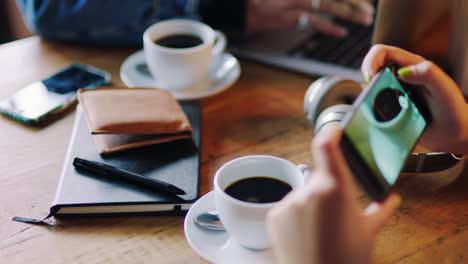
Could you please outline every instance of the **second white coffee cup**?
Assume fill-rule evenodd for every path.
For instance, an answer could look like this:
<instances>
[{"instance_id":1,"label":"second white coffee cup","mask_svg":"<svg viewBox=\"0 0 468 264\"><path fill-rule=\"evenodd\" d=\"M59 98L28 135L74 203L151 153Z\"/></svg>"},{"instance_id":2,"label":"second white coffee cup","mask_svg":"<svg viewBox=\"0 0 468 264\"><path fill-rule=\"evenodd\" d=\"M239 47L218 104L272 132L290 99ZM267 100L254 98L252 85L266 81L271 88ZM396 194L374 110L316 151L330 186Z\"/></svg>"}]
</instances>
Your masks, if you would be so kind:
<instances>
[{"instance_id":1,"label":"second white coffee cup","mask_svg":"<svg viewBox=\"0 0 468 264\"><path fill-rule=\"evenodd\" d=\"M145 57L150 71L154 77L163 89L172 90L182 90L189 87L206 78L209 68L210 62L217 56L221 55L224 51L227 43L226 38L222 32L214 30L206 24L194 20L184 19L170 19L155 24L146 29L143 36L144 48ZM158 42L162 39L170 37L180 42L180 38L186 36L191 36L197 38L199 42L192 45L184 46L176 45L164 45Z\"/></svg>"},{"instance_id":2,"label":"second white coffee cup","mask_svg":"<svg viewBox=\"0 0 468 264\"><path fill-rule=\"evenodd\" d=\"M287 160L273 156L263 155L254 155L237 158L228 162L218 169L214 178L214 191L216 208L220 218L227 231L235 240L245 247L259 250L271 247L271 243L266 230L266 215L269 210L278 204L279 201L263 203L243 201L234 197L225 192L227 187L241 180L259 176L278 180L285 183L294 189L303 185L306 177L311 170L305 165L296 165Z\"/></svg>"}]
</instances>

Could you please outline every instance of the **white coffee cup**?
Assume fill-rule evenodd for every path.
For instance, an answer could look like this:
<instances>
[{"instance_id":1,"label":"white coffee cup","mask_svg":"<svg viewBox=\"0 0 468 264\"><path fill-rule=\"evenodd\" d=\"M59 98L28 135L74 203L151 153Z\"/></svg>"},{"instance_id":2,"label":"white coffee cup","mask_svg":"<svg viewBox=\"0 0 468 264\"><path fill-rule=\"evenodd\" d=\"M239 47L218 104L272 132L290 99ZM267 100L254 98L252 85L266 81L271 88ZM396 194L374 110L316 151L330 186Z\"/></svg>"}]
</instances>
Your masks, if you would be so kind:
<instances>
[{"instance_id":1,"label":"white coffee cup","mask_svg":"<svg viewBox=\"0 0 468 264\"><path fill-rule=\"evenodd\" d=\"M210 63L213 58L223 53L226 47L226 37L222 32L214 30L206 24L194 20L184 19L170 19L155 24L146 29L143 36L145 58L150 71L163 89L172 90L181 90L189 87L206 78L209 68ZM197 37L201 40L201 44L195 46L184 48L176 48L159 45L154 42L162 38L177 35L189 35Z\"/></svg>"},{"instance_id":2,"label":"white coffee cup","mask_svg":"<svg viewBox=\"0 0 468 264\"><path fill-rule=\"evenodd\" d=\"M289 161L281 158L265 155L253 155L237 158L228 162L218 169L214 178L214 191L216 208L220 218L227 231L238 243L248 248L259 250L271 247L271 243L266 230L266 225L265 221L267 212L280 202L262 203L248 202L240 200L231 196L225 192L226 188L233 183L246 178L262 176L277 179L288 184L294 189L303 185L306 177L310 172L309 166L301 164L297 166Z\"/></svg>"}]
</instances>

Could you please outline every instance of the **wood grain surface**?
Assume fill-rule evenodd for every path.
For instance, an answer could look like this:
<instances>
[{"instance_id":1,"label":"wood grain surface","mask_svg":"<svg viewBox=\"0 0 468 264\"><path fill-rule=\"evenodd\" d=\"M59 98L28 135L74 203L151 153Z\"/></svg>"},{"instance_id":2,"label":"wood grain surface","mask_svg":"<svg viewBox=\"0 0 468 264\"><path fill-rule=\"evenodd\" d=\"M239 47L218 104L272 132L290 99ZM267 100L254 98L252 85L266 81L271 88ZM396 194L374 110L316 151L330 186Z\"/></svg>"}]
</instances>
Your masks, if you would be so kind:
<instances>
[{"instance_id":1,"label":"wood grain surface","mask_svg":"<svg viewBox=\"0 0 468 264\"><path fill-rule=\"evenodd\" d=\"M0 263L207 263L190 248L185 239L183 229L184 216L164 216L85 218L59 221L56 227L35 226L11 221L12 216L40 218L46 215L54 196L72 128L73 114L69 114L43 129L32 129L5 118L0 118L0 232ZM313 78L247 62L241 61L242 76L228 91L200 101L202 105L202 126L201 193L211 191L214 172L224 163L236 157L251 154L266 154L278 156L296 163L313 164L309 148L313 132L303 114L303 96ZM403 204L384 231L378 236L373 259L374 263L468 263L468 174L466 169L461 177L454 174L404 177L398 182L396 190L403 198ZM89 47L46 42L36 37L32 37L0 46L0 98L4 98L30 83L45 77L71 62L81 62L104 69L112 74L115 85L123 85L119 77L119 67L126 57L136 51L139 47L129 48ZM356 197L364 206L370 202L360 192L356 192Z\"/></svg>"}]
</instances>

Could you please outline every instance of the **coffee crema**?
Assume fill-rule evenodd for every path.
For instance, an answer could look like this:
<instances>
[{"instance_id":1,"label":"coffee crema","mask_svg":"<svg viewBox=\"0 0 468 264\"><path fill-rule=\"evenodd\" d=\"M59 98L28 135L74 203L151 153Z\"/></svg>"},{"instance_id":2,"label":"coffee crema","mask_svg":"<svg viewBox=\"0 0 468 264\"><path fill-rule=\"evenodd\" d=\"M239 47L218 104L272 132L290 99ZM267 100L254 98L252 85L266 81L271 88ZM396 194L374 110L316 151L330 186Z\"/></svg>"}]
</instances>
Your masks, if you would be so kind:
<instances>
[{"instance_id":1,"label":"coffee crema","mask_svg":"<svg viewBox=\"0 0 468 264\"><path fill-rule=\"evenodd\" d=\"M268 203L275 202L280 200L288 193L293 189L288 183L274 178L262 176L253 176L255 177L244 178L230 184L225 190L227 194L237 199L248 202L257 203Z\"/></svg>"},{"instance_id":2,"label":"coffee crema","mask_svg":"<svg viewBox=\"0 0 468 264\"><path fill-rule=\"evenodd\" d=\"M186 34L176 34L172 35L169 35L158 39L154 41L155 44L166 47L171 48L181 49L184 48L189 48L197 46L203 43L203 40L199 37L194 35Z\"/></svg>"}]
</instances>

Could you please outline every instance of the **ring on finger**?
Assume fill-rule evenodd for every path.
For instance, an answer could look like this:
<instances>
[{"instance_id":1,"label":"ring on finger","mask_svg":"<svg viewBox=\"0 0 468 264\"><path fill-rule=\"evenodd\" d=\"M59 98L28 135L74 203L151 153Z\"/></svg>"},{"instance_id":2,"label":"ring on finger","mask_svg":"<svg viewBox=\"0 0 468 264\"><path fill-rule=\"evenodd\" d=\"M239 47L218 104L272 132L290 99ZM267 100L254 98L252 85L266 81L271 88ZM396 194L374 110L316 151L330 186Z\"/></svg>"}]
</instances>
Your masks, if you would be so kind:
<instances>
[{"instance_id":1,"label":"ring on finger","mask_svg":"<svg viewBox=\"0 0 468 264\"><path fill-rule=\"evenodd\" d=\"M310 21L310 14L308 13L302 13L298 18L296 28L299 30L303 31L307 30L311 28Z\"/></svg>"},{"instance_id":2,"label":"ring on finger","mask_svg":"<svg viewBox=\"0 0 468 264\"><path fill-rule=\"evenodd\" d=\"M321 0L311 0L312 10L316 11L319 10L321 4Z\"/></svg>"}]
</instances>

